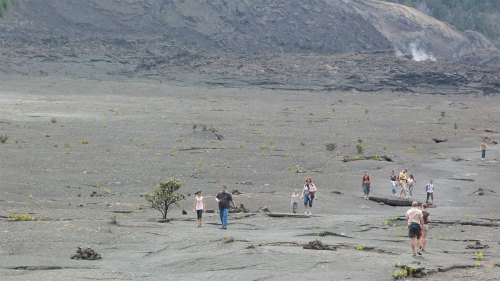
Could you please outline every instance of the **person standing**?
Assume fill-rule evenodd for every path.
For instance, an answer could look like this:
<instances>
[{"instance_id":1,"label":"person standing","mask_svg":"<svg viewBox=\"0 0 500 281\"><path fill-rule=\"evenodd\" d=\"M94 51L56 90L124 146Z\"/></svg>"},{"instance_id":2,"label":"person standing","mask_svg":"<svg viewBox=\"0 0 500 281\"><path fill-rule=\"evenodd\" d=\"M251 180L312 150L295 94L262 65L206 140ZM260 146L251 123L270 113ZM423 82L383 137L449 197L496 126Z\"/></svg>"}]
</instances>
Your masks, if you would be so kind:
<instances>
[{"instance_id":1,"label":"person standing","mask_svg":"<svg viewBox=\"0 0 500 281\"><path fill-rule=\"evenodd\" d=\"M482 155L482 160L485 160L485 157L486 149L488 146L485 139L483 139L482 144L481 142L480 148Z\"/></svg>"},{"instance_id":2,"label":"person standing","mask_svg":"<svg viewBox=\"0 0 500 281\"><path fill-rule=\"evenodd\" d=\"M426 241L427 233L429 229L429 223L431 220L430 213L426 211L428 206L427 203L423 203L421 207L423 216L423 229L421 243L421 251L425 251Z\"/></svg>"},{"instance_id":3,"label":"person standing","mask_svg":"<svg viewBox=\"0 0 500 281\"><path fill-rule=\"evenodd\" d=\"M397 190L396 192L397 184L397 175L396 177L395 172L393 169L390 177L390 180L392 188L392 195L397 196Z\"/></svg>"},{"instance_id":4,"label":"person standing","mask_svg":"<svg viewBox=\"0 0 500 281\"><path fill-rule=\"evenodd\" d=\"M367 170L364 170L364 173L362 179L362 187L364 194L364 199L369 199L369 195L371 186L371 177L367 172Z\"/></svg>"},{"instance_id":5,"label":"person standing","mask_svg":"<svg viewBox=\"0 0 500 281\"><path fill-rule=\"evenodd\" d=\"M197 215L198 227L201 227L202 217L203 212L206 211L205 202L204 203L204 198L202 195L202 191L198 191L195 193L195 197L193 207L193 212L195 212L196 210Z\"/></svg>"},{"instance_id":6,"label":"person standing","mask_svg":"<svg viewBox=\"0 0 500 281\"><path fill-rule=\"evenodd\" d=\"M401 188L401 190L399 194L399 198L407 198L406 190L407 186L407 173L406 175L407 169L403 169L399 175L400 184ZM402 194L404 194L404 197L402 197Z\"/></svg>"},{"instance_id":7,"label":"person standing","mask_svg":"<svg viewBox=\"0 0 500 281\"><path fill-rule=\"evenodd\" d=\"M227 189L225 185L223 185L220 192L215 196L216 201L218 202L220 219L221 219L221 229L227 229L228 215L230 204L230 202L235 209L236 207L235 203L232 198L231 194L227 193Z\"/></svg>"},{"instance_id":8,"label":"person standing","mask_svg":"<svg viewBox=\"0 0 500 281\"><path fill-rule=\"evenodd\" d=\"M414 201L412 204L412 208L407 211L406 214L407 225L409 230L409 236L411 240L411 245L413 256L415 256L415 236L417 239L417 249L418 249L417 253L421 256L420 245L423 228L422 230L423 223L424 225L422 211L418 209L418 202Z\"/></svg>"},{"instance_id":9,"label":"person standing","mask_svg":"<svg viewBox=\"0 0 500 281\"><path fill-rule=\"evenodd\" d=\"M426 203L429 203L429 198L431 198L431 204L434 205L434 200L433 196L434 188L433 180L431 179L429 183L426 186L426 192L427 196L426 199Z\"/></svg>"},{"instance_id":10,"label":"person standing","mask_svg":"<svg viewBox=\"0 0 500 281\"><path fill-rule=\"evenodd\" d=\"M294 191L292 195L291 200L292 205L293 213L295 213L297 212L298 202L300 196L298 194L298 190L296 189L294 189Z\"/></svg>"},{"instance_id":11,"label":"person standing","mask_svg":"<svg viewBox=\"0 0 500 281\"><path fill-rule=\"evenodd\" d=\"M416 180L413 175L414 174L410 174L410 175L407 181L407 189L408 189L407 193L408 197L412 198L412 192L415 182L416 184Z\"/></svg>"},{"instance_id":12,"label":"person standing","mask_svg":"<svg viewBox=\"0 0 500 281\"><path fill-rule=\"evenodd\" d=\"M312 207L313 201L315 198L315 193L317 190L316 186L312 183L312 179L313 178L309 177L305 179L306 183L303 188L303 190L300 199L304 198L304 206L306 209L305 215L306 214L312 215Z\"/></svg>"}]
</instances>

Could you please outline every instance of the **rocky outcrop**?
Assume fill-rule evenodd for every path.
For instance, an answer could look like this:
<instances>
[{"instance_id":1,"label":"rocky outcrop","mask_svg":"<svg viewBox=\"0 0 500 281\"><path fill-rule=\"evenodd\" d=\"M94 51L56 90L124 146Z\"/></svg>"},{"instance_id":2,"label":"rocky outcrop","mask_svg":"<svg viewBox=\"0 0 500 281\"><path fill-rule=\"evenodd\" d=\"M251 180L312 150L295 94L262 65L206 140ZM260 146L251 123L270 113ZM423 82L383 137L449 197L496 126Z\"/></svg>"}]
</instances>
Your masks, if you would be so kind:
<instances>
[{"instance_id":1,"label":"rocky outcrop","mask_svg":"<svg viewBox=\"0 0 500 281\"><path fill-rule=\"evenodd\" d=\"M472 31L462 34L448 25L409 7L380 1L362 0L285 1L249 0L234 1L214 0L210 1L152 0L129 1L71 0L19 0L10 13L14 15L1 21L0 32L5 43L15 40L26 43L63 44L73 40L85 41L98 39L119 46L139 43L147 49L152 42L164 46L164 54L173 46L188 50L204 50L212 53L227 52L238 54L258 54L263 52L280 53L309 53L324 54L355 53L397 52L417 58L415 53L426 54L430 58L449 60L456 59L480 50L495 50L494 46L483 36ZM148 61L142 67L149 67Z\"/></svg>"}]
</instances>

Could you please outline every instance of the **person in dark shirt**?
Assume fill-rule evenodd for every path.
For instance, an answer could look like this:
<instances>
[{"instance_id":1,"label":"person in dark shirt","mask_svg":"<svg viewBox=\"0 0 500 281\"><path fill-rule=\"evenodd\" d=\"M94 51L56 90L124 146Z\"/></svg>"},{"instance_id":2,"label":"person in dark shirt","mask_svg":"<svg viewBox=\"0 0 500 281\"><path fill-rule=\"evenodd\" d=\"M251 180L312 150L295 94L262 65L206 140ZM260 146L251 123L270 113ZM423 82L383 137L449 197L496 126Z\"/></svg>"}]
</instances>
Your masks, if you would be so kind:
<instances>
[{"instance_id":1,"label":"person in dark shirt","mask_svg":"<svg viewBox=\"0 0 500 281\"><path fill-rule=\"evenodd\" d=\"M219 208L219 213L221 221L222 227L221 225L221 229L227 229L228 211L229 213L230 204L230 202L235 209L236 207L235 203L232 198L231 194L227 193L227 189L226 186L222 186L221 192L220 192L215 196L215 200L218 202Z\"/></svg>"},{"instance_id":2,"label":"person in dark shirt","mask_svg":"<svg viewBox=\"0 0 500 281\"><path fill-rule=\"evenodd\" d=\"M426 241L427 233L429 229L429 223L431 219L430 217L430 213L426 211L428 206L427 203L423 203L425 204L422 204L421 208L423 216L423 223L424 221L422 236L421 251L425 251Z\"/></svg>"}]
</instances>

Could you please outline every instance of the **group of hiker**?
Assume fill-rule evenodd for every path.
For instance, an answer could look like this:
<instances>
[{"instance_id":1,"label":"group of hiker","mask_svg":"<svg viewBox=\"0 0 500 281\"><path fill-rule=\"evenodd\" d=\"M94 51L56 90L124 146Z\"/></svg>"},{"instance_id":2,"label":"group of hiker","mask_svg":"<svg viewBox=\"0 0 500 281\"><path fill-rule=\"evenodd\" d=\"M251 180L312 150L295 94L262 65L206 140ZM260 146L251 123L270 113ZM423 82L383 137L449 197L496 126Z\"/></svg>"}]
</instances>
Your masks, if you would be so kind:
<instances>
[{"instance_id":1,"label":"group of hiker","mask_svg":"<svg viewBox=\"0 0 500 281\"><path fill-rule=\"evenodd\" d=\"M426 195L426 202L421 205L421 209L419 209L417 200L412 202L412 208L406 212L406 218L413 256L420 255L425 251L427 233L429 229L430 215L427 210L429 203L434 205L434 181L431 179L425 187ZM390 177L391 189L392 195L401 199L407 199L413 197L413 189L417 181L413 174L408 175L408 169L405 168L397 175L393 169ZM297 189L294 189L291 199L292 212L296 214L300 198L303 202L305 209L305 214L312 215L312 210L313 202L316 198L317 187L314 184L311 177L307 177L300 196ZM227 192L226 186L222 186L221 190L215 197L219 207L219 214L221 222L221 229L227 229L228 215L229 209L231 205L236 209L236 206L231 194ZM195 199L193 205L193 212L197 213L198 228L202 226L202 213L206 211L205 202L201 191L195 192ZM366 170L364 170L361 185L365 199L369 199L369 195L372 183L371 177ZM482 160L485 160L485 152L487 145L483 139L481 146ZM415 237L417 241L415 250Z\"/></svg>"}]
</instances>

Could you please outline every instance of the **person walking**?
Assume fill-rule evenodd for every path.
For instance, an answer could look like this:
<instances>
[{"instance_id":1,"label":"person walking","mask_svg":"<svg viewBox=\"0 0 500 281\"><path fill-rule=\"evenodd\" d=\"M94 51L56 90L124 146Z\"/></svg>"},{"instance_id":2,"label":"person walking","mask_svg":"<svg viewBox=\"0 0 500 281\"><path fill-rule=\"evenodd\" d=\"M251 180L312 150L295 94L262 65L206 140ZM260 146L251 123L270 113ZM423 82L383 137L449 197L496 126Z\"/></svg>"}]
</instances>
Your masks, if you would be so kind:
<instances>
[{"instance_id":1,"label":"person walking","mask_svg":"<svg viewBox=\"0 0 500 281\"><path fill-rule=\"evenodd\" d=\"M414 201L412 204L412 208L407 211L406 214L407 225L409 230L409 236L411 240L411 245L413 256L415 256L415 236L417 239L417 249L418 249L417 253L421 256L420 245L423 228L422 230L423 223L424 225L422 211L418 209L418 202Z\"/></svg>"},{"instance_id":2,"label":"person walking","mask_svg":"<svg viewBox=\"0 0 500 281\"><path fill-rule=\"evenodd\" d=\"M216 201L218 202L220 219L221 219L221 229L227 229L228 215L230 204L231 203L234 208L236 208L236 204L232 198L231 194L227 193L227 187L223 185L220 192L215 196Z\"/></svg>"},{"instance_id":3,"label":"person walking","mask_svg":"<svg viewBox=\"0 0 500 281\"><path fill-rule=\"evenodd\" d=\"M421 207L422 212L423 216L423 229L421 241L421 248L420 248L422 252L425 251L426 241L427 234L429 229L429 223L431 220L430 213L426 211L428 206L427 203L423 203Z\"/></svg>"},{"instance_id":4,"label":"person walking","mask_svg":"<svg viewBox=\"0 0 500 281\"><path fill-rule=\"evenodd\" d=\"M308 177L305 179L306 183L303 188L303 190L300 198L302 199L303 197L304 201L304 206L306 209L305 214L313 215L312 214L312 207L313 201L315 198L315 193L317 190L316 186L312 183L312 177Z\"/></svg>"},{"instance_id":5,"label":"person walking","mask_svg":"<svg viewBox=\"0 0 500 281\"><path fill-rule=\"evenodd\" d=\"M299 197L298 192L298 190L296 189L294 189L294 191L291 197L291 201L293 213L296 213L297 211L298 203L300 195Z\"/></svg>"},{"instance_id":6,"label":"person walking","mask_svg":"<svg viewBox=\"0 0 500 281\"><path fill-rule=\"evenodd\" d=\"M393 169L390 177L390 180L392 188L392 194L393 196L397 196L397 175L396 177L395 172Z\"/></svg>"},{"instance_id":7,"label":"person walking","mask_svg":"<svg viewBox=\"0 0 500 281\"><path fill-rule=\"evenodd\" d=\"M195 212L196 210L197 215L198 227L201 227L202 217L203 212L206 211L205 202L204 203L204 198L202 195L202 191L198 191L195 193L195 197L193 205L193 212Z\"/></svg>"},{"instance_id":8,"label":"person walking","mask_svg":"<svg viewBox=\"0 0 500 281\"><path fill-rule=\"evenodd\" d=\"M426 199L426 203L429 203L429 198L431 198L431 204L434 205L434 197L433 199L434 187L433 180L431 179L429 183L426 186L426 192L427 196Z\"/></svg>"},{"instance_id":9,"label":"person walking","mask_svg":"<svg viewBox=\"0 0 500 281\"><path fill-rule=\"evenodd\" d=\"M485 160L485 157L486 149L488 146L485 139L483 139L481 145L480 144L480 148L482 155L482 160Z\"/></svg>"},{"instance_id":10,"label":"person walking","mask_svg":"<svg viewBox=\"0 0 500 281\"><path fill-rule=\"evenodd\" d=\"M364 194L364 199L369 199L369 195L371 186L371 177L367 172L367 170L364 170L363 176L362 179L362 187Z\"/></svg>"},{"instance_id":11,"label":"person walking","mask_svg":"<svg viewBox=\"0 0 500 281\"><path fill-rule=\"evenodd\" d=\"M406 187L407 189L407 173L406 175L407 169L403 169L399 175L400 184L401 188L401 190L399 194L399 198L407 198ZM404 194L404 197L402 197L402 194Z\"/></svg>"},{"instance_id":12,"label":"person walking","mask_svg":"<svg viewBox=\"0 0 500 281\"><path fill-rule=\"evenodd\" d=\"M410 175L407 181L407 193L408 197L412 198L412 192L415 182L416 184L416 180L413 175L414 174L410 174Z\"/></svg>"}]
</instances>

